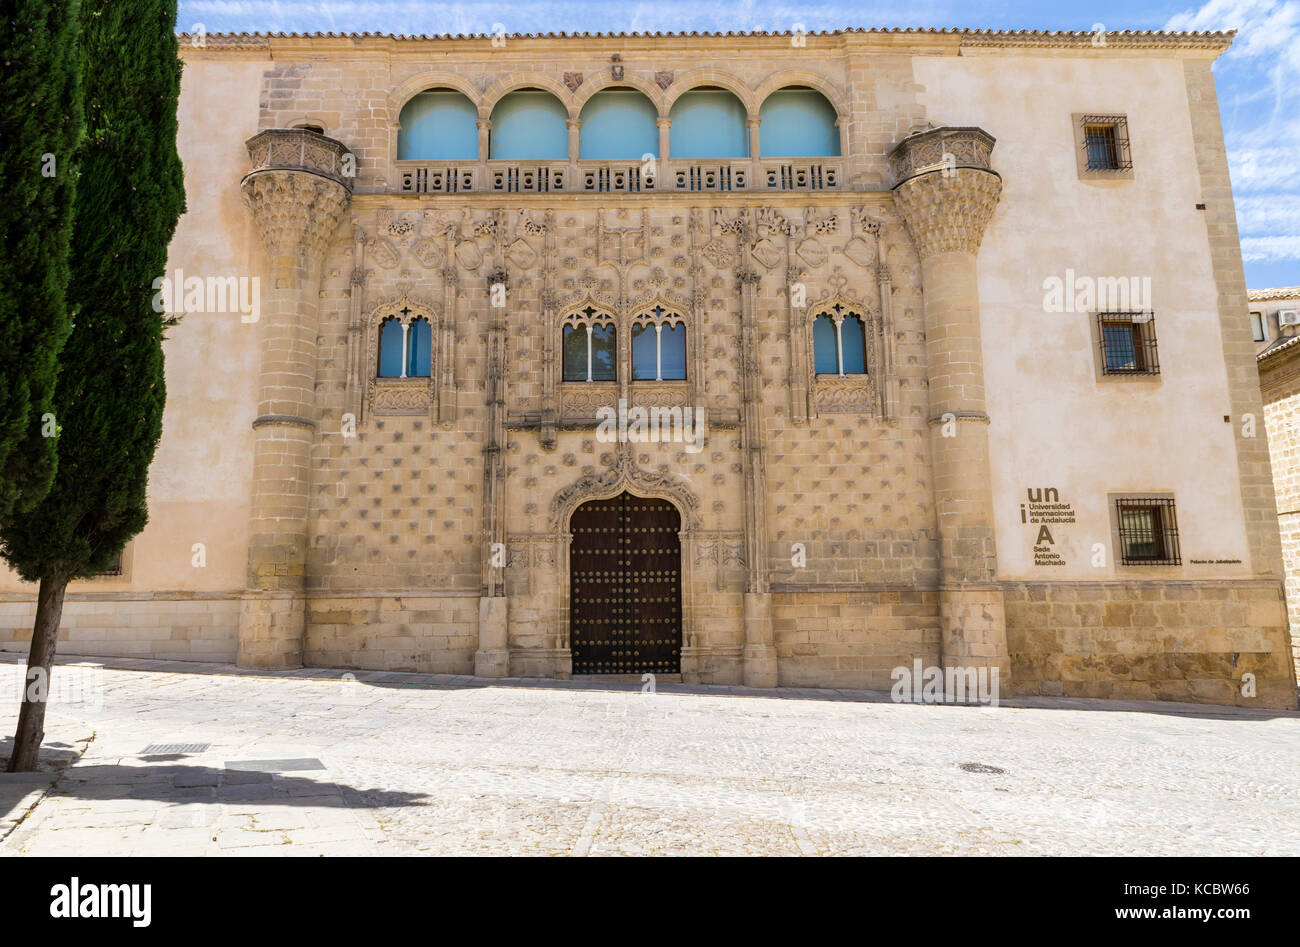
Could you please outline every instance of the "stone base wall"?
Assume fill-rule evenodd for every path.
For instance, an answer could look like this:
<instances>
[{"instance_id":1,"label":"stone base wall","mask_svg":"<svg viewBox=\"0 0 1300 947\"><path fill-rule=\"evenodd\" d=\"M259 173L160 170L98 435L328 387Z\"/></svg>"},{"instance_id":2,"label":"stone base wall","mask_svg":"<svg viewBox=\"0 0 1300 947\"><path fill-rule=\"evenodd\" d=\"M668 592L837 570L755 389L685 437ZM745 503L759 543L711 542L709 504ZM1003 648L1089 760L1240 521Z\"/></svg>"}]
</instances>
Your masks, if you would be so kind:
<instances>
[{"instance_id":1,"label":"stone base wall","mask_svg":"<svg viewBox=\"0 0 1300 947\"><path fill-rule=\"evenodd\" d=\"M422 595L386 594L379 595L311 596L308 601L305 662L309 666L456 674L474 674L474 655L478 645L479 596L475 595Z\"/></svg>"},{"instance_id":2,"label":"stone base wall","mask_svg":"<svg viewBox=\"0 0 1300 947\"><path fill-rule=\"evenodd\" d=\"M65 600L59 636L59 652L67 654L234 663L236 656L241 602L235 595L223 598L170 598L161 595L130 598L87 597L69 594ZM36 607L35 596L10 595L0 598L0 651L28 653Z\"/></svg>"},{"instance_id":3,"label":"stone base wall","mask_svg":"<svg viewBox=\"0 0 1300 947\"><path fill-rule=\"evenodd\" d=\"M1142 700L1192 701L1253 707L1296 708L1296 687L1282 586L1275 581L1226 581L1210 582L1052 583L1006 583L1004 595L1014 694ZM1255 674L1255 697L1242 695L1242 676Z\"/></svg>"},{"instance_id":4,"label":"stone base wall","mask_svg":"<svg viewBox=\"0 0 1300 947\"><path fill-rule=\"evenodd\" d=\"M1171 700L1277 708L1296 708L1296 679L1281 583L1225 580L1216 582L1004 583L1012 694L1142 700ZM942 664L938 591L888 588L869 591L778 591L771 594L780 686L890 690L893 669L920 659L926 666ZM478 638L478 596L466 595L384 595L310 596L306 604L307 624L304 663L309 666L473 675ZM224 662L236 661L241 597L69 597L65 604L59 647L64 654ZM728 623L728 610L720 600L716 611L698 610L699 645L683 648L683 680L694 683L733 684L741 682L741 643L734 629L710 628L710 617ZM35 610L34 597L0 597L0 651L27 652ZM568 677L568 651L551 647L519 647L511 639L510 676ZM1255 674L1255 697L1242 694L1242 676Z\"/></svg>"},{"instance_id":5,"label":"stone base wall","mask_svg":"<svg viewBox=\"0 0 1300 947\"><path fill-rule=\"evenodd\" d=\"M938 592L933 590L900 589L867 591L824 591L773 592L773 620L780 686L838 687L887 691L893 686L892 669L902 666L911 668L914 659L920 658L927 667L938 663L941 643Z\"/></svg>"}]
</instances>

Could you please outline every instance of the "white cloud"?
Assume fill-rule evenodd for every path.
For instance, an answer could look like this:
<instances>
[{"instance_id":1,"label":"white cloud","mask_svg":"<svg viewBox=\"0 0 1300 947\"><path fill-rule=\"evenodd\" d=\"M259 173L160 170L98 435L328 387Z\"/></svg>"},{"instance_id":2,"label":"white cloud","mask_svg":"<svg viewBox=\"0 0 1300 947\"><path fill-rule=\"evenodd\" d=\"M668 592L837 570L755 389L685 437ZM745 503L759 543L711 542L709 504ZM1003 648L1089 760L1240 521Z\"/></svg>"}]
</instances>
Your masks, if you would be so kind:
<instances>
[{"instance_id":1,"label":"white cloud","mask_svg":"<svg viewBox=\"0 0 1300 947\"><path fill-rule=\"evenodd\" d=\"M1289 236L1247 237L1241 240L1243 258L1244 262L1273 262L1300 261L1300 235L1287 235Z\"/></svg>"}]
</instances>

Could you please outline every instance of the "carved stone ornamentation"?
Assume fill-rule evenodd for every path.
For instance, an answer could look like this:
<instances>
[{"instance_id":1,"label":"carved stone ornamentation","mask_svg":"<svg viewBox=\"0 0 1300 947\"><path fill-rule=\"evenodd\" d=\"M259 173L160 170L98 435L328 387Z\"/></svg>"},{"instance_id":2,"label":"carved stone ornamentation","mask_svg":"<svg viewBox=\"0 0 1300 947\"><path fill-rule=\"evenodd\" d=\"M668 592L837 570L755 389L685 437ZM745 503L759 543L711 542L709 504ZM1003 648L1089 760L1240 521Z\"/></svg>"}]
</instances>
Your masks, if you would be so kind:
<instances>
[{"instance_id":1,"label":"carved stone ornamentation","mask_svg":"<svg viewBox=\"0 0 1300 947\"><path fill-rule=\"evenodd\" d=\"M994 173L960 167L947 176L937 173L926 174L909 179L895 188L895 203L903 217L921 258L939 253L957 251L974 254L978 252L985 228L994 213L1001 191L1001 179Z\"/></svg>"},{"instance_id":2,"label":"carved stone ornamentation","mask_svg":"<svg viewBox=\"0 0 1300 947\"><path fill-rule=\"evenodd\" d=\"M816 380L816 406L819 414L834 413L873 413L876 405L876 397L871 376L864 375L842 377L828 376L819 376Z\"/></svg>"},{"instance_id":3,"label":"carved stone ornamentation","mask_svg":"<svg viewBox=\"0 0 1300 947\"><path fill-rule=\"evenodd\" d=\"M326 178L296 170L261 170L245 177L242 187L244 201L253 213L270 259L277 283L292 286L296 267L305 258L319 260L327 243L345 214L351 196L344 186Z\"/></svg>"},{"instance_id":4,"label":"carved stone ornamentation","mask_svg":"<svg viewBox=\"0 0 1300 947\"><path fill-rule=\"evenodd\" d=\"M652 472L638 467L630 444L620 444L613 464L600 473L584 476L556 492L550 506L550 527L555 533L564 528L577 505L590 499L602 499L617 495L625 490L637 495L662 498L674 503L682 513L683 527L691 528L699 526L698 500L686 482L667 470Z\"/></svg>"},{"instance_id":5,"label":"carved stone ornamentation","mask_svg":"<svg viewBox=\"0 0 1300 947\"><path fill-rule=\"evenodd\" d=\"M980 128L937 128L907 137L890 153L891 170L897 183L894 189L895 206L902 216L921 257L952 251L977 253L986 226L996 207L1001 192L1001 178L991 169L990 160L994 139Z\"/></svg>"},{"instance_id":6,"label":"carved stone ornamentation","mask_svg":"<svg viewBox=\"0 0 1300 947\"><path fill-rule=\"evenodd\" d=\"M444 261L444 253L438 241L425 236L412 246L412 252L421 265L430 270L439 269Z\"/></svg>"},{"instance_id":7,"label":"carved stone ornamentation","mask_svg":"<svg viewBox=\"0 0 1300 947\"><path fill-rule=\"evenodd\" d=\"M427 414L431 405L431 387L427 378L412 378L404 379L383 378L371 380L369 387L371 411L375 416L394 415L420 415Z\"/></svg>"},{"instance_id":8,"label":"carved stone ornamentation","mask_svg":"<svg viewBox=\"0 0 1300 947\"><path fill-rule=\"evenodd\" d=\"M945 176L960 168L971 168L991 172L991 153L996 139L978 127L942 127L908 136L890 153L889 162L894 181L900 183L918 175L937 172Z\"/></svg>"},{"instance_id":9,"label":"carved stone ornamentation","mask_svg":"<svg viewBox=\"0 0 1300 947\"><path fill-rule=\"evenodd\" d=\"M721 240L715 239L710 241L703 247L702 252L705 258L716 268L725 269L731 262L731 253Z\"/></svg>"},{"instance_id":10,"label":"carved stone ornamentation","mask_svg":"<svg viewBox=\"0 0 1300 947\"><path fill-rule=\"evenodd\" d=\"M569 71L564 73L563 78L564 83L572 93L584 82L583 72Z\"/></svg>"},{"instance_id":11,"label":"carved stone ornamentation","mask_svg":"<svg viewBox=\"0 0 1300 947\"><path fill-rule=\"evenodd\" d=\"M660 88L665 90L674 83L674 73L671 71L657 71L654 77L656 83Z\"/></svg>"}]
</instances>

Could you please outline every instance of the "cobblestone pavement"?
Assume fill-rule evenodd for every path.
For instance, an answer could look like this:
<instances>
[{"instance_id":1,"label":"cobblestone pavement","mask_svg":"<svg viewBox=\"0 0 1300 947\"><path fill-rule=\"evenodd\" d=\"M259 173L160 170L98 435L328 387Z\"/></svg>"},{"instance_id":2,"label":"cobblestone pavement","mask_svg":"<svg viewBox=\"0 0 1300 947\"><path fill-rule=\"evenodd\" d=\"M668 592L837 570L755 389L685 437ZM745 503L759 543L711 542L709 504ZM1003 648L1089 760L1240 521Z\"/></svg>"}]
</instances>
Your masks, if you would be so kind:
<instances>
[{"instance_id":1,"label":"cobblestone pavement","mask_svg":"<svg viewBox=\"0 0 1300 947\"><path fill-rule=\"evenodd\" d=\"M70 657L57 668L47 725L48 773L0 777L0 855L669 854L1300 854L1300 714L1188 705L1035 698L989 708L892 704L887 695L861 692L663 685L650 695L635 684L509 680L371 672L305 670L274 675L219 665L102 659L103 667L76 667ZM15 654L0 657L0 734L13 734L23 667ZM81 682L84 694L60 693L59 678Z\"/></svg>"}]
</instances>

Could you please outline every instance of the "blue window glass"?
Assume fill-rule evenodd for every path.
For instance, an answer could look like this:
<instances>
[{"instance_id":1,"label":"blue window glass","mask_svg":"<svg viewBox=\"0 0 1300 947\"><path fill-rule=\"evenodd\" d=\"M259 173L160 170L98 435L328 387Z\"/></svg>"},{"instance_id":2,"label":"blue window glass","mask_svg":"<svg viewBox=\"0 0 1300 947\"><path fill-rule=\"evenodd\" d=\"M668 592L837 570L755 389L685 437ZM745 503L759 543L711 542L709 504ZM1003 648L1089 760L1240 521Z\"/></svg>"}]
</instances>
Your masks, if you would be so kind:
<instances>
[{"instance_id":1,"label":"blue window glass","mask_svg":"<svg viewBox=\"0 0 1300 947\"><path fill-rule=\"evenodd\" d=\"M591 337L592 381L616 381L616 337L615 328L612 323L602 323L593 327Z\"/></svg>"},{"instance_id":2,"label":"blue window glass","mask_svg":"<svg viewBox=\"0 0 1300 947\"><path fill-rule=\"evenodd\" d=\"M647 154L658 157L657 111L654 105L643 93L633 90L607 90L596 93L581 110L580 159L640 159Z\"/></svg>"},{"instance_id":3,"label":"blue window glass","mask_svg":"<svg viewBox=\"0 0 1300 947\"><path fill-rule=\"evenodd\" d=\"M813 334L815 372L819 374L838 374L839 369L836 347L836 330L833 320L827 315L819 315L814 322Z\"/></svg>"},{"instance_id":4,"label":"blue window glass","mask_svg":"<svg viewBox=\"0 0 1300 947\"><path fill-rule=\"evenodd\" d=\"M664 325L661 331L660 343L661 377L666 380L680 380L686 378L686 326L680 323L672 326Z\"/></svg>"},{"instance_id":5,"label":"blue window glass","mask_svg":"<svg viewBox=\"0 0 1300 947\"><path fill-rule=\"evenodd\" d=\"M1139 369L1139 350L1135 344L1134 325L1126 323L1104 323L1102 328L1108 371L1135 371Z\"/></svg>"},{"instance_id":6,"label":"blue window glass","mask_svg":"<svg viewBox=\"0 0 1300 947\"><path fill-rule=\"evenodd\" d=\"M408 360L407 373L408 377L429 377L431 365L431 345L432 337L430 323L422 318L417 318L411 322L408 332Z\"/></svg>"},{"instance_id":7,"label":"blue window glass","mask_svg":"<svg viewBox=\"0 0 1300 947\"><path fill-rule=\"evenodd\" d=\"M632 376L634 380L655 380L657 376L658 355L655 325L640 322L632 327Z\"/></svg>"},{"instance_id":8,"label":"blue window glass","mask_svg":"<svg viewBox=\"0 0 1300 947\"><path fill-rule=\"evenodd\" d=\"M711 89L696 89L684 93L674 102L670 114L670 154L672 158L720 158L747 157L749 153L745 108L739 99L730 91Z\"/></svg>"},{"instance_id":9,"label":"blue window glass","mask_svg":"<svg viewBox=\"0 0 1300 947\"><path fill-rule=\"evenodd\" d=\"M849 315L843 319L840 327L843 368L844 374L866 374L865 349L865 333L862 321L856 315Z\"/></svg>"},{"instance_id":10,"label":"blue window glass","mask_svg":"<svg viewBox=\"0 0 1300 947\"><path fill-rule=\"evenodd\" d=\"M398 159L441 160L460 160L477 161L478 154L477 109L462 93L449 90L430 90L417 95L404 105L399 116Z\"/></svg>"},{"instance_id":11,"label":"blue window glass","mask_svg":"<svg viewBox=\"0 0 1300 947\"><path fill-rule=\"evenodd\" d=\"M835 124L837 116L833 107L821 93L811 89L792 89L779 90L769 95L760 108L760 152L762 156L840 156L840 136Z\"/></svg>"},{"instance_id":12,"label":"blue window glass","mask_svg":"<svg viewBox=\"0 0 1300 947\"><path fill-rule=\"evenodd\" d=\"M566 159L568 155L567 111L561 102L548 92L530 90L510 93L501 99L491 113L490 157L494 159Z\"/></svg>"},{"instance_id":13,"label":"blue window glass","mask_svg":"<svg viewBox=\"0 0 1300 947\"><path fill-rule=\"evenodd\" d=\"M401 324L396 318L391 317L384 320L380 332L379 377L400 377L402 365L403 345L403 334Z\"/></svg>"}]
</instances>

